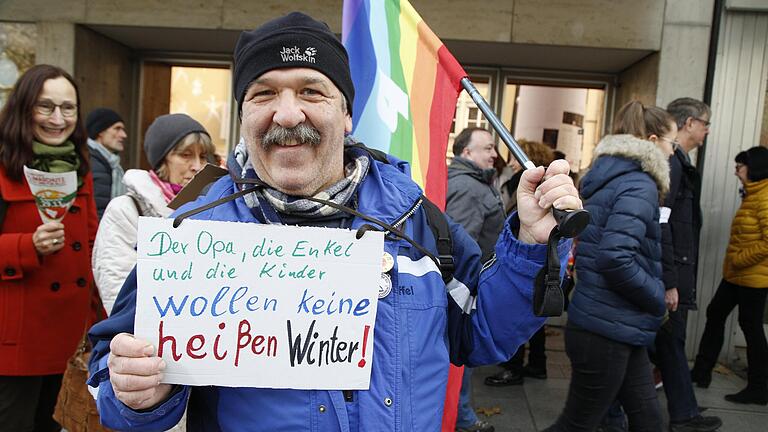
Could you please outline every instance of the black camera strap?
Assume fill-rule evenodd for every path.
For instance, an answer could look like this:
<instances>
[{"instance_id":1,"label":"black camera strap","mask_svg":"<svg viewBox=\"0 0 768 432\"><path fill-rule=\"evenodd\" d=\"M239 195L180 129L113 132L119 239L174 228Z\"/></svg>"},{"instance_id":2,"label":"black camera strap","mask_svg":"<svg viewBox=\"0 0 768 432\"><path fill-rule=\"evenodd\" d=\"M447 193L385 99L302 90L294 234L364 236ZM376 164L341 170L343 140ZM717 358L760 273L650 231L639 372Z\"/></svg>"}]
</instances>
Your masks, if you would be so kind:
<instances>
[{"instance_id":1,"label":"black camera strap","mask_svg":"<svg viewBox=\"0 0 768 432\"><path fill-rule=\"evenodd\" d=\"M547 244L547 250L545 263L543 267L537 275L534 282L534 293L533 300L534 312L536 316L558 316L562 315L564 308L565 300L560 281L560 274L561 266L558 254L558 246L559 242L563 237L560 232L559 228L555 226L550 233Z\"/></svg>"}]
</instances>

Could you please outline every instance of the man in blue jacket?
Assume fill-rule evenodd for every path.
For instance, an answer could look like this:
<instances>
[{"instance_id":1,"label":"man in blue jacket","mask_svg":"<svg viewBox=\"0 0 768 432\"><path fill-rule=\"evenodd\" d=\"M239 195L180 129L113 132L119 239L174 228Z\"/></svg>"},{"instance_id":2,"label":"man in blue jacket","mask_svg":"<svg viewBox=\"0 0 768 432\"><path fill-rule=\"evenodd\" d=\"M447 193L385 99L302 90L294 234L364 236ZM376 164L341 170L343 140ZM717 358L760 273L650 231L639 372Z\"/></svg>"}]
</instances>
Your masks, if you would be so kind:
<instances>
[{"instance_id":1,"label":"man in blue jacket","mask_svg":"<svg viewBox=\"0 0 768 432\"><path fill-rule=\"evenodd\" d=\"M103 424L115 429L137 431L164 430L176 424L187 407L187 429L191 431L243 430L268 431L439 431L449 363L475 365L504 361L544 323L532 314L532 281L545 260L547 238L555 223L550 210L553 205L558 208L582 208L565 162L527 171L520 182L519 211L508 220L498 242L496 259L481 269L480 249L456 223L450 223L455 271L447 283L425 250L435 254L436 244L422 205L422 190L401 171L402 163L378 161L365 149L344 138L351 129L351 108L354 95L346 51L327 26L301 13L291 13L241 35L235 49L233 79L244 141L229 159L230 176L218 180L203 197L179 210L197 208L231 195L260 181L266 185L256 192L222 203L194 216L199 219L259 223L280 223L358 229L367 222L358 215L373 217L403 230L401 238L388 236L383 249L395 260L387 271L394 289L380 294L375 327L370 385L368 391L316 390L180 386L162 383L165 364L151 343L132 336L135 312L136 271L129 275L109 319L94 326L89 333L94 345L89 383L98 389L97 403ZM307 199L318 196L334 203L333 207ZM570 242L559 244L560 259L564 259Z\"/></svg>"}]
</instances>

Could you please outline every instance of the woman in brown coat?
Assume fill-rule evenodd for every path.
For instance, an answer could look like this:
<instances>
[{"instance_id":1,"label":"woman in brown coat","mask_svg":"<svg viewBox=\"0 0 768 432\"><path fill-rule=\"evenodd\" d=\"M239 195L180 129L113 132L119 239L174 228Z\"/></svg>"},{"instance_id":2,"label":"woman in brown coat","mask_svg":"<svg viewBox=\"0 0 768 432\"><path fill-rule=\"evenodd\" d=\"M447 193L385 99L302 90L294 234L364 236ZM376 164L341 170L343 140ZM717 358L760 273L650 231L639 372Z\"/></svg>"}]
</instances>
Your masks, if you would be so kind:
<instances>
[{"instance_id":1,"label":"woman in brown coat","mask_svg":"<svg viewBox=\"0 0 768 432\"><path fill-rule=\"evenodd\" d=\"M59 67L39 64L26 72L19 80L0 114L0 194L4 215L0 229L0 429L18 431L58 431L61 427L51 418L68 358L73 354L91 316L92 280L90 256L97 225L92 179L89 169L85 130L80 120L79 99L74 79ZM24 166L47 172L77 171L78 187L75 200L62 222L42 223L33 195L23 173Z\"/></svg>"}]
</instances>

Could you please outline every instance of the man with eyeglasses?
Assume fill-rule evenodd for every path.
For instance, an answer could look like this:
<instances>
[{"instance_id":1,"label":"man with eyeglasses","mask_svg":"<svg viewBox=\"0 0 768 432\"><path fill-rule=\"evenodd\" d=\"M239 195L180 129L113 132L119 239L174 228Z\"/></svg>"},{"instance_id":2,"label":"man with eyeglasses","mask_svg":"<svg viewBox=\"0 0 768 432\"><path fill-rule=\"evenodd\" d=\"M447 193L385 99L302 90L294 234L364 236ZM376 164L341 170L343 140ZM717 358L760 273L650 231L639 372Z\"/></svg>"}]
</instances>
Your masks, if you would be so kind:
<instances>
[{"instance_id":1,"label":"man with eyeglasses","mask_svg":"<svg viewBox=\"0 0 768 432\"><path fill-rule=\"evenodd\" d=\"M709 132L711 109L703 102L690 98L679 98L669 104L666 109L675 119L678 129L674 153L670 158L670 189L661 212L663 278L666 289L665 299L669 312L669 319L659 330L655 341L657 365L661 372L668 403L671 432L694 431L715 431L723 424L719 417L711 416L701 416L689 373L685 347L687 311L696 309L696 268L701 220L701 212L698 196L700 177L689 156L691 151L703 145L706 136Z\"/></svg>"},{"instance_id":2,"label":"man with eyeglasses","mask_svg":"<svg viewBox=\"0 0 768 432\"><path fill-rule=\"evenodd\" d=\"M123 151L127 135L123 120L117 112L107 108L97 108L88 115L86 122L86 126L88 134L88 143L91 156L90 161L93 174L95 200L99 219L101 218L110 200L125 193L125 187L122 181L124 172L121 166L119 153Z\"/></svg>"}]
</instances>

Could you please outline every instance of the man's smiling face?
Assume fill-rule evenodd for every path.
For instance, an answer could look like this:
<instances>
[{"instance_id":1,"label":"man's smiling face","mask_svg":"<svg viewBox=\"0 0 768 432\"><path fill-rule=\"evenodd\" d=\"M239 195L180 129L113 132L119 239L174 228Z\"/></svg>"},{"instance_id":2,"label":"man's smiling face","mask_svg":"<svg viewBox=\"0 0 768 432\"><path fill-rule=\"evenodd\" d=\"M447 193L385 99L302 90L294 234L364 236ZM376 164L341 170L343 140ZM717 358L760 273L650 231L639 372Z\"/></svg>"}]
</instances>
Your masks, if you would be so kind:
<instances>
[{"instance_id":1,"label":"man's smiling face","mask_svg":"<svg viewBox=\"0 0 768 432\"><path fill-rule=\"evenodd\" d=\"M351 131L352 121L346 110L346 101L334 83L321 72L306 68L273 69L256 78L247 89L242 106L242 131L253 166L261 179L276 189L293 196L311 196L340 180L344 176L343 150L344 134Z\"/></svg>"}]
</instances>

